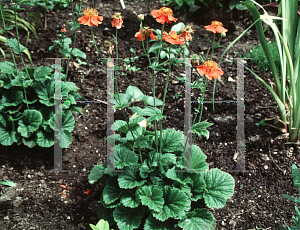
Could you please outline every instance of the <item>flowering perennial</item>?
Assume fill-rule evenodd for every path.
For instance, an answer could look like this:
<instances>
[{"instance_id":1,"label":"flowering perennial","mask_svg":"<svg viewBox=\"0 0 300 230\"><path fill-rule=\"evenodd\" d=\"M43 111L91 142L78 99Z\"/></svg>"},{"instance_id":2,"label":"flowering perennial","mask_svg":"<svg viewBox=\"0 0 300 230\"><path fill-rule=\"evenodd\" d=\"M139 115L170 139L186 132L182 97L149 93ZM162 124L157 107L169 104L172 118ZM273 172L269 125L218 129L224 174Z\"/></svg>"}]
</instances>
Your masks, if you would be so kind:
<instances>
[{"instance_id":1,"label":"flowering perennial","mask_svg":"<svg viewBox=\"0 0 300 230\"><path fill-rule=\"evenodd\" d=\"M216 21L212 21L211 25L205 26L204 27L205 29L214 33L219 33L228 32L228 30L222 27L224 25L220 22Z\"/></svg>"},{"instance_id":2,"label":"flowering perennial","mask_svg":"<svg viewBox=\"0 0 300 230\"><path fill-rule=\"evenodd\" d=\"M167 23L171 23L171 21L177 22L175 21L179 20L177 19L173 17L172 18L173 12L170 8L164 7L160 8L162 9L151 11L152 16L157 19L156 20L156 21L162 24Z\"/></svg>"},{"instance_id":3,"label":"flowering perennial","mask_svg":"<svg viewBox=\"0 0 300 230\"><path fill-rule=\"evenodd\" d=\"M144 27L143 32L143 40L145 40L145 35L150 36L151 39L153 40L157 40L157 38L154 34L152 29L149 29L149 27ZM140 28L139 32L136 33L135 36L139 41L142 41L142 35L141 30Z\"/></svg>"},{"instance_id":4,"label":"flowering perennial","mask_svg":"<svg viewBox=\"0 0 300 230\"><path fill-rule=\"evenodd\" d=\"M100 24L102 24L103 18L102 16L98 16L98 11L94 9L94 10L91 8L89 8L84 11L84 16L78 19L79 23L85 25L92 26L96 25L97 26Z\"/></svg>"},{"instance_id":5,"label":"flowering perennial","mask_svg":"<svg viewBox=\"0 0 300 230\"><path fill-rule=\"evenodd\" d=\"M204 75L210 80L214 79L218 79L220 76L224 74L224 73L221 68L218 68L218 64L216 62L212 61L207 61L202 65L198 66L197 70L199 74L203 74Z\"/></svg>"},{"instance_id":6,"label":"flowering perennial","mask_svg":"<svg viewBox=\"0 0 300 230\"><path fill-rule=\"evenodd\" d=\"M123 26L124 28L123 23L123 16L122 18L121 13L117 13L114 15L112 15L113 20L112 23L112 27L116 27L117 29L121 29Z\"/></svg>"},{"instance_id":7,"label":"flowering perennial","mask_svg":"<svg viewBox=\"0 0 300 230\"><path fill-rule=\"evenodd\" d=\"M64 29L63 27L62 32L64 32L65 34L66 30L65 27Z\"/></svg>"}]
</instances>

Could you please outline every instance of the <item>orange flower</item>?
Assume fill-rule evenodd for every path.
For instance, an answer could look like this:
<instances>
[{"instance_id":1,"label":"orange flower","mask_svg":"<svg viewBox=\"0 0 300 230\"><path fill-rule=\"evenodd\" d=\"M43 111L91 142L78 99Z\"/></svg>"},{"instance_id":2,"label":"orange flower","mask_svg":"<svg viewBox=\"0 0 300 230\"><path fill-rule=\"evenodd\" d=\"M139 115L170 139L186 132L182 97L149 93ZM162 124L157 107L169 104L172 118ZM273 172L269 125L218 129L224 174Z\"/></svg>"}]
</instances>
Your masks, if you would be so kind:
<instances>
[{"instance_id":1,"label":"orange flower","mask_svg":"<svg viewBox=\"0 0 300 230\"><path fill-rule=\"evenodd\" d=\"M62 32L66 32L66 29L64 28L63 27Z\"/></svg>"},{"instance_id":2,"label":"orange flower","mask_svg":"<svg viewBox=\"0 0 300 230\"><path fill-rule=\"evenodd\" d=\"M208 26L204 26L205 29L214 33L221 33L229 31L221 26L223 26L224 25L220 22L216 21L212 21L212 24Z\"/></svg>"},{"instance_id":3,"label":"orange flower","mask_svg":"<svg viewBox=\"0 0 300 230\"><path fill-rule=\"evenodd\" d=\"M117 27L115 28L120 29L125 26L121 25L123 24L123 17L119 15L121 15L121 13L117 13L114 15L112 15L113 20L112 23L112 27Z\"/></svg>"},{"instance_id":4,"label":"orange flower","mask_svg":"<svg viewBox=\"0 0 300 230\"><path fill-rule=\"evenodd\" d=\"M220 76L224 74L224 73L221 68L218 68L218 64L216 62L212 61L207 61L202 65L198 66L197 70L199 74L203 74L204 75L210 80L214 79L218 79Z\"/></svg>"},{"instance_id":5,"label":"orange flower","mask_svg":"<svg viewBox=\"0 0 300 230\"><path fill-rule=\"evenodd\" d=\"M143 32L143 40L145 40L145 35L150 36L151 39L153 40L157 40L157 38L154 34L152 29L149 29L149 27L144 27ZM139 32L136 33L135 36L139 41L142 41L142 35L141 30L140 28Z\"/></svg>"},{"instance_id":6,"label":"orange flower","mask_svg":"<svg viewBox=\"0 0 300 230\"><path fill-rule=\"evenodd\" d=\"M179 36L179 38L185 42L190 41L188 40L192 40L191 32L192 33L194 33L194 31L190 26L186 26L182 31L182 32Z\"/></svg>"},{"instance_id":7,"label":"orange flower","mask_svg":"<svg viewBox=\"0 0 300 230\"><path fill-rule=\"evenodd\" d=\"M156 21L162 24L163 24L167 22L167 23L171 23L171 21L172 21L176 22L178 19L172 17L173 13L173 12L170 8L164 7L163 7L158 10L151 11L152 16L157 19L156 20Z\"/></svg>"},{"instance_id":8,"label":"orange flower","mask_svg":"<svg viewBox=\"0 0 300 230\"><path fill-rule=\"evenodd\" d=\"M84 11L84 16L78 19L79 23L85 25L92 26L96 25L97 26L100 24L102 24L103 18L102 16L98 16L98 11L96 10L91 9L93 8L89 8Z\"/></svg>"},{"instance_id":9,"label":"orange flower","mask_svg":"<svg viewBox=\"0 0 300 230\"><path fill-rule=\"evenodd\" d=\"M184 41L180 39L176 32L174 31L170 31L170 36L165 32L163 32L163 40L164 40L172 44L173 45L177 44L180 45L184 44Z\"/></svg>"}]
</instances>

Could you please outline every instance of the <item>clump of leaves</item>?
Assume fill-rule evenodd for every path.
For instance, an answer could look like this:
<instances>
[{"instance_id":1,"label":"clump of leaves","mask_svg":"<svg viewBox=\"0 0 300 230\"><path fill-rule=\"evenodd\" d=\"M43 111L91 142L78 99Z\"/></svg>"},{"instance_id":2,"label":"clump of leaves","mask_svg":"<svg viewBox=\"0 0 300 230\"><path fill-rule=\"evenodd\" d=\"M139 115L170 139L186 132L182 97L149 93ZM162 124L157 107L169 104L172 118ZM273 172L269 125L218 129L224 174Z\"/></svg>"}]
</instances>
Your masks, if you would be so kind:
<instances>
[{"instance_id":1,"label":"clump of leaves","mask_svg":"<svg viewBox=\"0 0 300 230\"><path fill-rule=\"evenodd\" d=\"M251 61L251 62L257 65L258 69L264 70L264 72L269 69L270 69L269 63L266 56L261 44L257 46L252 46L252 47L249 52L247 52L244 57L245 58L253 58L249 60ZM280 71L281 70L280 65L280 58L276 41L271 41L273 42L268 43L268 46L271 54L273 58L278 71Z\"/></svg>"},{"instance_id":2,"label":"clump of leaves","mask_svg":"<svg viewBox=\"0 0 300 230\"><path fill-rule=\"evenodd\" d=\"M41 66L37 68L25 68L20 71L15 70L14 65L9 62L0 62L1 75L0 76L0 145L9 146L14 143L23 144L31 148L37 145L41 147L50 147L54 145L54 129L56 125L54 117L55 89L55 81L53 81L53 74L54 68L46 67ZM61 90L62 100L66 100L62 106L62 134L60 146L66 149L72 142L72 137L71 133L74 129L75 121L71 111L75 111L81 113L81 104L76 104L76 100L84 100L83 96L76 91L79 89L73 82L65 82L61 81ZM26 48L20 44L20 47L13 47L20 52ZM61 73L62 79L65 79L65 75Z\"/></svg>"},{"instance_id":3,"label":"clump of leaves","mask_svg":"<svg viewBox=\"0 0 300 230\"><path fill-rule=\"evenodd\" d=\"M120 101L115 101L115 108L127 107L138 115L130 118L128 123L122 120L117 120L111 129L122 133L109 136L107 142L115 144L114 154L109 155L107 160L114 163L114 167L122 172L106 170L106 161L101 165L97 165L90 171L89 181L92 185L101 178L106 185L102 193L101 202L97 213L99 218L106 221L115 229L130 230L140 228L148 230L157 229L187 229L211 230L215 228L216 221L213 215L207 208L221 208L225 206L226 202L234 193L234 180L231 175L216 168L208 170L207 157L198 146L194 145L187 148L191 151L184 151L185 144L183 132L172 129L162 130L162 134L158 133L157 139L161 139L161 157L157 150L155 144L155 133L147 130L145 125L139 123L147 118L148 126L155 120L159 120L165 117L158 108L154 107L154 99L156 106L162 106L162 101L143 94L137 87L129 86L125 94L120 94ZM213 124L203 121L192 126L190 131L200 136L209 137L209 132L206 128ZM135 100L144 100L144 108L128 106ZM186 168L189 171L177 172ZM136 150L141 148L141 152Z\"/></svg>"}]
</instances>

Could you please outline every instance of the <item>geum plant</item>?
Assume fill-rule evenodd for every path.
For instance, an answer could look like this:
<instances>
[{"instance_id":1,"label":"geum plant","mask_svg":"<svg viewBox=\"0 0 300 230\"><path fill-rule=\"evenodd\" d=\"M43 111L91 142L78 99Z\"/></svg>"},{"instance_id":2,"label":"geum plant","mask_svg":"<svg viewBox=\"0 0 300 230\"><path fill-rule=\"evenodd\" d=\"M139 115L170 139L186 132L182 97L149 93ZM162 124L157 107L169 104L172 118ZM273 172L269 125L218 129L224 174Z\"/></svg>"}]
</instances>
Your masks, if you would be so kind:
<instances>
[{"instance_id":1,"label":"geum plant","mask_svg":"<svg viewBox=\"0 0 300 230\"><path fill-rule=\"evenodd\" d=\"M270 69L274 79L275 85L274 89L252 71L248 69L255 77L265 85L275 100L279 109L281 122L284 126L284 132L289 134L289 142L296 143L299 139L300 117L300 49L300 23L297 15L298 1L290 0L282 0L278 8L282 15L282 18L278 17L274 17L267 14L263 7L254 1L250 0L246 2L243 2L247 7L251 13L256 23L255 24L259 39L270 65ZM281 74L280 76L275 64L267 44L262 25L262 21L271 27L274 33L280 57L280 62ZM273 21L276 19L282 20L282 34L277 26ZM264 14L260 15L254 4L256 4L264 10Z\"/></svg>"},{"instance_id":2,"label":"geum plant","mask_svg":"<svg viewBox=\"0 0 300 230\"><path fill-rule=\"evenodd\" d=\"M206 156L198 146L193 145L189 148L192 155L184 156L186 145L182 131L171 129L163 130L162 125L163 114L168 84L172 66L179 63L177 56L186 49L187 42L191 40L193 31L190 26L176 25L168 34L164 29L165 24L177 21L171 9L165 7L151 12L156 21L162 24L162 30L154 30L142 25L144 16L139 14L140 29L135 36L142 43L143 51L149 62L149 67L152 71L153 97L146 95L135 86L129 86L124 94L118 92L117 77L113 78L116 91L115 98L111 98L115 109L121 109L124 119L115 121L111 129L123 133L108 136L107 143L115 143L114 154L109 155L107 160L113 163L115 168L123 171L118 173L110 168L106 169L106 163L94 167L89 174L89 182L93 184L102 178L106 185L102 193L98 214L99 218L108 221L109 225L115 229L129 230L134 229L197 229L201 230L214 229L216 221L213 215L207 208L221 208L225 206L226 202L234 193L234 180L231 175L216 168L209 170L206 161ZM209 60L198 66L197 71L207 77L205 87L209 79L217 79L224 73L213 60ZM164 71L168 73L162 101L155 97L155 77L156 71ZM92 26L99 24L102 19L94 9L88 9L79 20L81 24ZM201 136L209 137L208 126L212 125L205 121L200 123L201 115L198 123L194 123L189 131ZM118 58L117 41L117 31L123 27L123 18L120 13L116 13L113 17L112 26L116 28L116 33L114 37L116 49L116 58ZM220 22L214 22L207 28L217 34L225 31ZM152 40L160 42L155 52L156 58L150 58L149 44ZM108 51L109 57L111 57L114 45L106 40L104 45ZM137 100L141 100L145 103L143 108L128 105ZM105 221L100 221L96 226L90 225L95 230L105 225L105 229L109 229ZM123 111L126 106L135 114L128 119ZM111 71L118 70L117 59L115 65L111 62L106 63ZM154 125L154 132L145 129L152 124ZM164 49L166 53L165 58L160 55ZM169 66L167 70L162 67L168 62ZM181 33L176 32L174 28L180 28ZM160 128L158 131L156 124L158 120ZM182 172L177 171L187 169Z\"/></svg>"},{"instance_id":3,"label":"geum plant","mask_svg":"<svg viewBox=\"0 0 300 230\"><path fill-rule=\"evenodd\" d=\"M16 11L20 6L17 4L13 4L13 9L15 14L16 30L17 39L7 39L7 44L10 50L12 58L14 63L8 62L0 62L1 75L0 76L0 145L9 146L17 143L18 145L23 144L31 148L37 145L41 147L48 148L54 145L54 130L57 124L54 118L54 109L55 97L54 66L52 68L41 66L35 69L31 64L31 68L26 67L21 53L28 49L19 43L18 28L16 20ZM72 136L71 132L74 130L75 120L71 111L81 112L81 105L76 103L76 101L86 99L80 94L76 92L79 88L72 82L61 82L61 99L68 101L62 104L62 135L60 145L64 150L72 143ZM19 72L13 53L20 55L23 67ZM0 9L4 30L6 30L6 26L1 8ZM62 80L66 78L66 74L61 74Z\"/></svg>"}]
</instances>

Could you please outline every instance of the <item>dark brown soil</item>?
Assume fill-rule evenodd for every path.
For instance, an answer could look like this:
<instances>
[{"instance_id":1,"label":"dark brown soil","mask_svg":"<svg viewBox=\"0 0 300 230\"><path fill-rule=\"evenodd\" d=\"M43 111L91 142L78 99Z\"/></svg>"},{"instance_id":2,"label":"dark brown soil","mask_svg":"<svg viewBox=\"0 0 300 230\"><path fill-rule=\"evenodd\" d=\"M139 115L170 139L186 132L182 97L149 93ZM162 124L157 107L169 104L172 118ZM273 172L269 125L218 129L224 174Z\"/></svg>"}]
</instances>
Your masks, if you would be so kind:
<instances>
[{"instance_id":1,"label":"dark brown soil","mask_svg":"<svg viewBox=\"0 0 300 230\"><path fill-rule=\"evenodd\" d=\"M0 202L0 229L90 229L89 223L98 223L96 211L103 186L100 181L93 185L88 184L88 175L93 166L101 163L105 160L106 152L105 138L106 134L106 103L88 103L82 115L76 115L76 124L72 143L63 157L63 169L70 172L58 173L46 171L53 169L53 157L43 153L38 149L30 149L22 146L0 147L0 180L9 180L17 183L17 187L6 190L0 185L1 197L9 200ZM227 203L226 207L218 210L212 210L217 221L217 229L256 229L256 226L265 229L276 229L285 223L291 226L294 214L294 204L279 194L287 194L296 197L297 191L292 182L291 167L293 163L299 164L299 146L284 145L287 139L278 138L281 134L277 129L270 126L257 126L256 123L265 118L278 117L278 110L274 101L267 89L250 73L245 70L245 131L246 159L245 166L250 172L240 173L230 172L234 178L236 183L234 196ZM228 102L216 103L214 113L210 102L204 104L203 120L214 123L209 129L210 139L196 138L194 145L199 145L208 158L209 168L218 168L227 172L236 168L236 164L233 158L237 148L236 125L236 103L228 101L236 101L236 86L237 66L235 60L232 64L229 59L237 57L253 44L258 44L256 30L251 30L230 50L221 65L224 74L222 78L223 84L217 80L215 100ZM119 57L124 58L140 55L142 51L141 43L134 38L139 26L136 16L141 13L146 14L144 25L160 29L160 25L152 17L148 8L148 2L135 1L125 2L126 10L122 9L120 3L108 1L96 3L96 8L104 18L103 24L92 28L101 52L104 40L112 41L116 29L111 27L111 15L120 11L124 17L124 27L118 31ZM92 39L89 27L81 25L77 34L76 47L86 53L88 66L79 66L71 59L68 79L75 82L88 100L98 99L106 101L106 66L96 59L100 58L92 44ZM203 28L214 20L222 21L228 32L221 44L225 47L253 22L250 17L247 21L242 15L238 18L231 12L220 11L217 7L190 14L186 17L182 14L174 13L179 22L191 25L195 32L189 48L190 52L205 55L210 45L203 36L209 33ZM37 28L40 45L31 34L27 47L31 53L35 66L54 64L46 57L61 57L61 53L49 52L48 48L58 38L61 28L67 28L66 37L72 37L73 33L67 23L72 17L68 14L72 11L68 8L52 14L48 12L47 29ZM167 117L163 122L163 128L173 128L184 131L184 83L179 82L175 76L180 77L184 72L183 65L172 69L172 76L170 80L164 113ZM119 92L124 92L129 85L135 85L147 95L152 95L152 81L151 72L143 70L148 63L143 56L136 60L136 66L142 69L137 72L129 72L124 69L119 72L127 75L118 75ZM156 95L162 100L166 76L161 72L156 78ZM247 66L256 70L265 81L272 80L271 74L256 69L255 65L248 61ZM204 101L212 100L213 81L210 81ZM215 49L214 61L218 61L225 48ZM162 6L158 1L150 1L150 10L158 9ZM193 89L192 100L196 101L201 95L200 90ZM20 29L20 41L25 46L26 32ZM121 111L116 111L114 119L123 119ZM8 57L5 61L11 61L8 48L2 45ZM83 2L83 8L89 7L90 2ZM137 53L130 52L128 48L133 48ZM193 108L198 108L198 103L193 103ZM164 29L169 32L171 24ZM34 10L26 7L28 13ZM22 64L18 57L16 62ZM175 94L183 95L176 98ZM271 120L266 122L274 125ZM87 189L92 191L86 194ZM268 38L272 39L271 33Z\"/></svg>"}]
</instances>

